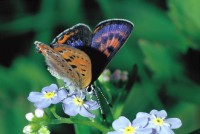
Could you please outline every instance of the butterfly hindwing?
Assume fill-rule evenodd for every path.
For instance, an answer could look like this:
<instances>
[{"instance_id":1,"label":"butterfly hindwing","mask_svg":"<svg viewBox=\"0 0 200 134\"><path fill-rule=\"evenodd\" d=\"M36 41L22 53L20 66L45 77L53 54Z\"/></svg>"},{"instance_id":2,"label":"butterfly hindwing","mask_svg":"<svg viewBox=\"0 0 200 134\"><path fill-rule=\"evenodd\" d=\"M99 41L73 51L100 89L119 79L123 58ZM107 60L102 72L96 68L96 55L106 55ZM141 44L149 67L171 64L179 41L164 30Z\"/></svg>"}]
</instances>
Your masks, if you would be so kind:
<instances>
[{"instance_id":1,"label":"butterfly hindwing","mask_svg":"<svg viewBox=\"0 0 200 134\"><path fill-rule=\"evenodd\" d=\"M55 44L61 44L68 45L74 47L81 47L86 45L86 46L91 44L91 39L92 33L90 29L87 25L83 24L79 23L81 24L78 24L68 29L67 29L61 33L55 38L54 39L51 44L51 45L53 48Z\"/></svg>"}]
</instances>

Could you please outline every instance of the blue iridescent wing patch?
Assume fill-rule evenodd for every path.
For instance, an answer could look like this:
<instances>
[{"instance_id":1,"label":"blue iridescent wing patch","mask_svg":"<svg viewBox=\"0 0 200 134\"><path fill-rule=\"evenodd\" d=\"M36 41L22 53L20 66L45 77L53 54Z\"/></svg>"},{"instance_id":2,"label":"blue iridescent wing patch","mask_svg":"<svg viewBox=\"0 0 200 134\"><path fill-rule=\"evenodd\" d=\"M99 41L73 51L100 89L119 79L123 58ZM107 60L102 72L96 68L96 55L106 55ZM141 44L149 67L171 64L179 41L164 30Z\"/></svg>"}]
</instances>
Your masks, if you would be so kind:
<instances>
[{"instance_id":1,"label":"blue iridescent wing patch","mask_svg":"<svg viewBox=\"0 0 200 134\"><path fill-rule=\"evenodd\" d=\"M112 58L118 51L123 45L126 41L130 35L132 30L133 30L133 24L129 21L121 19L110 19L112 20L107 20L99 23L95 28L92 39L91 48L95 49L96 51L96 56L90 56L91 58L92 63L92 67L93 81L94 81L98 78L101 73L105 68Z\"/></svg>"},{"instance_id":2,"label":"blue iridescent wing patch","mask_svg":"<svg viewBox=\"0 0 200 134\"><path fill-rule=\"evenodd\" d=\"M78 48L86 45L87 46L91 44L91 37L92 33L90 29L87 25L83 24L79 23L81 24L78 24L68 29L67 29L61 33L55 38L54 39L51 44L51 45L53 48L55 44L61 44L68 45L72 47Z\"/></svg>"}]
</instances>

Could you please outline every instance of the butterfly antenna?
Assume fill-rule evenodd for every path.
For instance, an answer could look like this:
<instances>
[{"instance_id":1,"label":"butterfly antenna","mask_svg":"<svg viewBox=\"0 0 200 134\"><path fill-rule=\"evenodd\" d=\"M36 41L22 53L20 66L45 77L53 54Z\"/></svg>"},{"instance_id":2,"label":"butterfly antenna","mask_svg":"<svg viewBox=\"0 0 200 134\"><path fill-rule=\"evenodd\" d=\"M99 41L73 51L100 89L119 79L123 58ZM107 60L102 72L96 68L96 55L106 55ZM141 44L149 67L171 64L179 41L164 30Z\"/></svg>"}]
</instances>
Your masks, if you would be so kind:
<instances>
[{"instance_id":1,"label":"butterfly antenna","mask_svg":"<svg viewBox=\"0 0 200 134\"><path fill-rule=\"evenodd\" d=\"M97 101L97 103L98 103L100 107L98 108L100 108L100 112L104 120L106 119L106 117L101 106L99 98L97 93L93 85L91 85L92 92L93 92L96 97Z\"/></svg>"}]
</instances>

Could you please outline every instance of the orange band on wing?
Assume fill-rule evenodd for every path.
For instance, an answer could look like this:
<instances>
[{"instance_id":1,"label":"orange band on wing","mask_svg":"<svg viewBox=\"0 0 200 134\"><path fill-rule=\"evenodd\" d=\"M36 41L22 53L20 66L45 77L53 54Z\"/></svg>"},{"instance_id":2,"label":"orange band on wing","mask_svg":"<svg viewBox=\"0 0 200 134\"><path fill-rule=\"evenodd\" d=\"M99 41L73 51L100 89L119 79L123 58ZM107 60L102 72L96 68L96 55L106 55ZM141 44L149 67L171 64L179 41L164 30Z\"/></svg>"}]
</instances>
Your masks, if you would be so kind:
<instances>
[{"instance_id":1,"label":"orange band on wing","mask_svg":"<svg viewBox=\"0 0 200 134\"><path fill-rule=\"evenodd\" d=\"M74 35L73 31L72 33L71 33L68 35L65 34L62 39L60 39L56 42L59 44L64 44L68 38Z\"/></svg>"}]
</instances>

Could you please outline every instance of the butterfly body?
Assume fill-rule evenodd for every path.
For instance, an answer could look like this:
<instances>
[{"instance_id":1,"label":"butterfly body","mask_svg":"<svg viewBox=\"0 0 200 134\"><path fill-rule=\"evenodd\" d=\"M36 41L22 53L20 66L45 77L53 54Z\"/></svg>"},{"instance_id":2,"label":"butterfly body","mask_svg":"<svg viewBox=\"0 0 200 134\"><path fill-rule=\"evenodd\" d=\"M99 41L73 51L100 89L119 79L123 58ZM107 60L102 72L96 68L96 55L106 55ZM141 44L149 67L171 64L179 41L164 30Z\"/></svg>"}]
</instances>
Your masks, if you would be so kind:
<instances>
[{"instance_id":1,"label":"butterfly body","mask_svg":"<svg viewBox=\"0 0 200 134\"><path fill-rule=\"evenodd\" d=\"M125 42L129 36L133 28L133 24L126 20L118 19L110 20L104 21L98 24L95 29L93 34L90 29L87 25L83 24L78 24L71 28L66 30L60 34L55 38L51 44L51 47L39 42L36 42L37 48L44 55L46 62L49 67L48 68L52 75L59 79L65 80L69 84L74 85L74 88L84 89L94 82L105 68L112 58L115 55Z\"/></svg>"}]
</instances>

